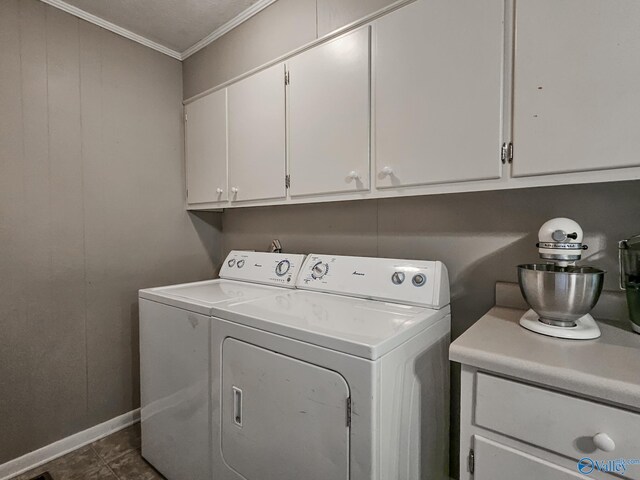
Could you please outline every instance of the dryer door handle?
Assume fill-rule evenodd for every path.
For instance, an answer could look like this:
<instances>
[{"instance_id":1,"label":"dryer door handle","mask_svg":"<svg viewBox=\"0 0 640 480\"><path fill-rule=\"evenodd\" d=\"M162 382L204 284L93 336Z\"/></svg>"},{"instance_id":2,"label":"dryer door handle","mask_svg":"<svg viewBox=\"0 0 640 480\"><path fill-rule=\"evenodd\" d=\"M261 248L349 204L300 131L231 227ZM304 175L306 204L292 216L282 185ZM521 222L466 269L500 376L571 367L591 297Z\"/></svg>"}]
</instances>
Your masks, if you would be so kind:
<instances>
[{"instance_id":1,"label":"dryer door handle","mask_svg":"<svg viewBox=\"0 0 640 480\"><path fill-rule=\"evenodd\" d=\"M233 421L237 426L242 427L242 397L243 393L241 389L235 386L232 387L233 397Z\"/></svg>"}]
</instances>

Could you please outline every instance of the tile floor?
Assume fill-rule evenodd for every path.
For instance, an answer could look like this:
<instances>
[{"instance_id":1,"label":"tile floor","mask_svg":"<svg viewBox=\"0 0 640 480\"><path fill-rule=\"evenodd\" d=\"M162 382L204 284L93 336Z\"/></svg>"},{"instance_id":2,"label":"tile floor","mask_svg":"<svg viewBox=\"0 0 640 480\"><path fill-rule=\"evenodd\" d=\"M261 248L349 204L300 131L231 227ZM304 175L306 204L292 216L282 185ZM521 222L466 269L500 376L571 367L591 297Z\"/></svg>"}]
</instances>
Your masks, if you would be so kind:
<instances>
[{"instance_id":1,"label":"tile floor","mask_svg":"<svg viewBox=\"0 0 640 480\"><path fill-rule=\"evenodd\" d=\"M37 468L13 478L12 480L27 480L36 477L46 471L50 473L53 480L161 480L165 478L155 470L140 456L140 427L138 423L70 453Z\"/></svg>"}]
</instances>

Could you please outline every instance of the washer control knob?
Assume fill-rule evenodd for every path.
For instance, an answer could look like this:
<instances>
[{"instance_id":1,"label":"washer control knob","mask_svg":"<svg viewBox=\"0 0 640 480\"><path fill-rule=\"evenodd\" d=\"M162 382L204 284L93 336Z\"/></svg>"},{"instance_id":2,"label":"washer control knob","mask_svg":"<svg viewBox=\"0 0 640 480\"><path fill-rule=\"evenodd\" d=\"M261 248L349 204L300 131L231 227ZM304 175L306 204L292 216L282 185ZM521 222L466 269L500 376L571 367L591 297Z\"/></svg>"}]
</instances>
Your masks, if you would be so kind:
<instances>
[{"instance_id":1,"label":"washer control knob","mask_svg":"<svg viewBox=\"0 0 640 480\"><path fill-rule=\"evenodd\" d=\"M242 268L245 264L245 260L243 259L242 259L237 262L237 266L238 268Z\"/></svg>"},{"instance_id":2,"label":"washer control knob","mask_svg":"<svg viewBox=\"0 0 640 480\"><path fill-rule=\"evenodd\" d=\"M290 267L290 262L287 260L282 260L276 265L275 272L277 276L283 276L289 271Z\"/></svg>"},{"instance_id":3,"label":"washer control knob","mask_svg":"<svg viewBox=\"0 0 640 480\"><path fill-rule=\"evenodd\" d=\"M319 261L313 266L311 271L311 275L313 279L320 279L324 277L328 272L329 268L328 264L321 261Z\"/></svg>"},{"instance_id":4,"label":"washer control knob","mask_svg":"<svg viewBox=\"0 0 640 480\"><path fill-rule=\"evenodd\" d=\"M426 278L424 274L419 273L413 276L412 281L413 285L418 287L423 286L426 282Z\"/></svg>"},{"instance_id":5,"label":"washer control knob","mask_svg":"<svg viewBox=\"0 0 640 480\"><path fill-rule=\"evenodd\" d=\"M392 283L396 285L399 285L403 283L405 279L405 274L402 272L394 272L392 275L391 280L392 278Z\"/></svg>"},{"instance_id":6,"label":"washer control knob","mask_svg":"<svg viewBox=\"0 0 640 480\"><path fill-rule=\"evenodd\" d=\"M236 259L234 258L231 259L227 261L229 262L227 262L229 267L233 267L236 263Z\"/></svg>"}]
</instances>

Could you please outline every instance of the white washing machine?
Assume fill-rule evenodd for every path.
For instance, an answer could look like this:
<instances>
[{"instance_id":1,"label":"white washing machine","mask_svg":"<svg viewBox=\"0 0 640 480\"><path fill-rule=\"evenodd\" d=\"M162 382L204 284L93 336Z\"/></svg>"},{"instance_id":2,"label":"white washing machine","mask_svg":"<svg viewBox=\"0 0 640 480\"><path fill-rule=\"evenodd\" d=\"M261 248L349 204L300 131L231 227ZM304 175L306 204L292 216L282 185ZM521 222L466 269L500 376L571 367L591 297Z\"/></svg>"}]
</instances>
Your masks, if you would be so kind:
<instances>
[{"instance_id":1,"label":"white washing machine","mask_svg":"<svg viewBox=\"0 0 640 480\"><path fill-rule=\"evenodd\" d=\"M290 255L235 251L230 253L221 269L220 279L144 290L139 291L140 317L141 417L142 431L142 455L170 480L212 480L211 387L211 367L218 369L210 354L211 318L214 306L228 302L234 303L276 295L286 290L282 287L293 289L304 259L304 255Z\"/></svg>"},{"instance_id":2,"label":"white washing machine","mask_svg":"<svg viewBox=\"0 0 640 480\"><path fill-rule=\"evenodd\" d=\"M446 268L440 262L309 255L298 277L297 289L249 301L217 303L211 336L212 384L213 479L218 480L448 480L449 384L449 364L447 355L450 338L449 282Z\"/></svg>"}]
</instances>

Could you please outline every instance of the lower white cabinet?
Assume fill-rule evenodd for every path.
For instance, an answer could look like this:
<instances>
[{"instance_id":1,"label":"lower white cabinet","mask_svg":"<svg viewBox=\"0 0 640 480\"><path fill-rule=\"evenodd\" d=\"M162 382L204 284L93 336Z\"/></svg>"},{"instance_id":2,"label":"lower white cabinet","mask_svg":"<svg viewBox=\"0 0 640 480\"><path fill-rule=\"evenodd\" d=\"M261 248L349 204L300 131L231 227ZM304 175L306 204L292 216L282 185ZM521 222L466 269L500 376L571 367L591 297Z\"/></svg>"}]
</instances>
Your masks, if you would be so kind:
<instances>
[{"instance_id":1,"label":"lower white cabinet","mask_svg":"<svg viewBox=\"0 0 640 480\"><path fill-rule=\"evenodd\" d=\"M285 117L285 73L284 64L278 64L240 81L228 87L229 173L229 197L232 203L251 200L280 199L286 196L285 180L286 168Z\"/></svg>"},{"instance_id":2,"label":"lower white cabinet","mask_svg":"<svg viewBox=\"0 0 640 480\"><path fill-rule=\"evenodd\" d=\"M640 413L634 412L537 385L535 386L463 365L461 379L460 480L561 480L578 478L607 479L622 478L640 480L640 464L629 464L624 468L620 467L620 459L640 459Z\"/></svg>"},{"instance_id":3,"label":"lower white cabinet","mask_svg":"<svg viewBox=\"0 0 640 480\"><path fill-rule=\"evenodd\" d=\"M474 450L474 480L570 480L586 478L575 471L572 471L544 460L479 436L475 436L473 440Z\"/></svg>"},{"instance_id":4,"label":"lower white cabinet","mask_svg":"<svg viewBox=\"0 0 640 480\"><path fill-rule=\"evenodd\" d=\"M476 373L475 422L478 426L501 433L510 437L521 439L530 444L552 450L568 457L578 460L590 450L597 449L594 438L598 434L612 439L613 451L617 457L633 458L640 454L640 415L629 411L533 386L482 373Z\"/></svg>"}]
</instances>

